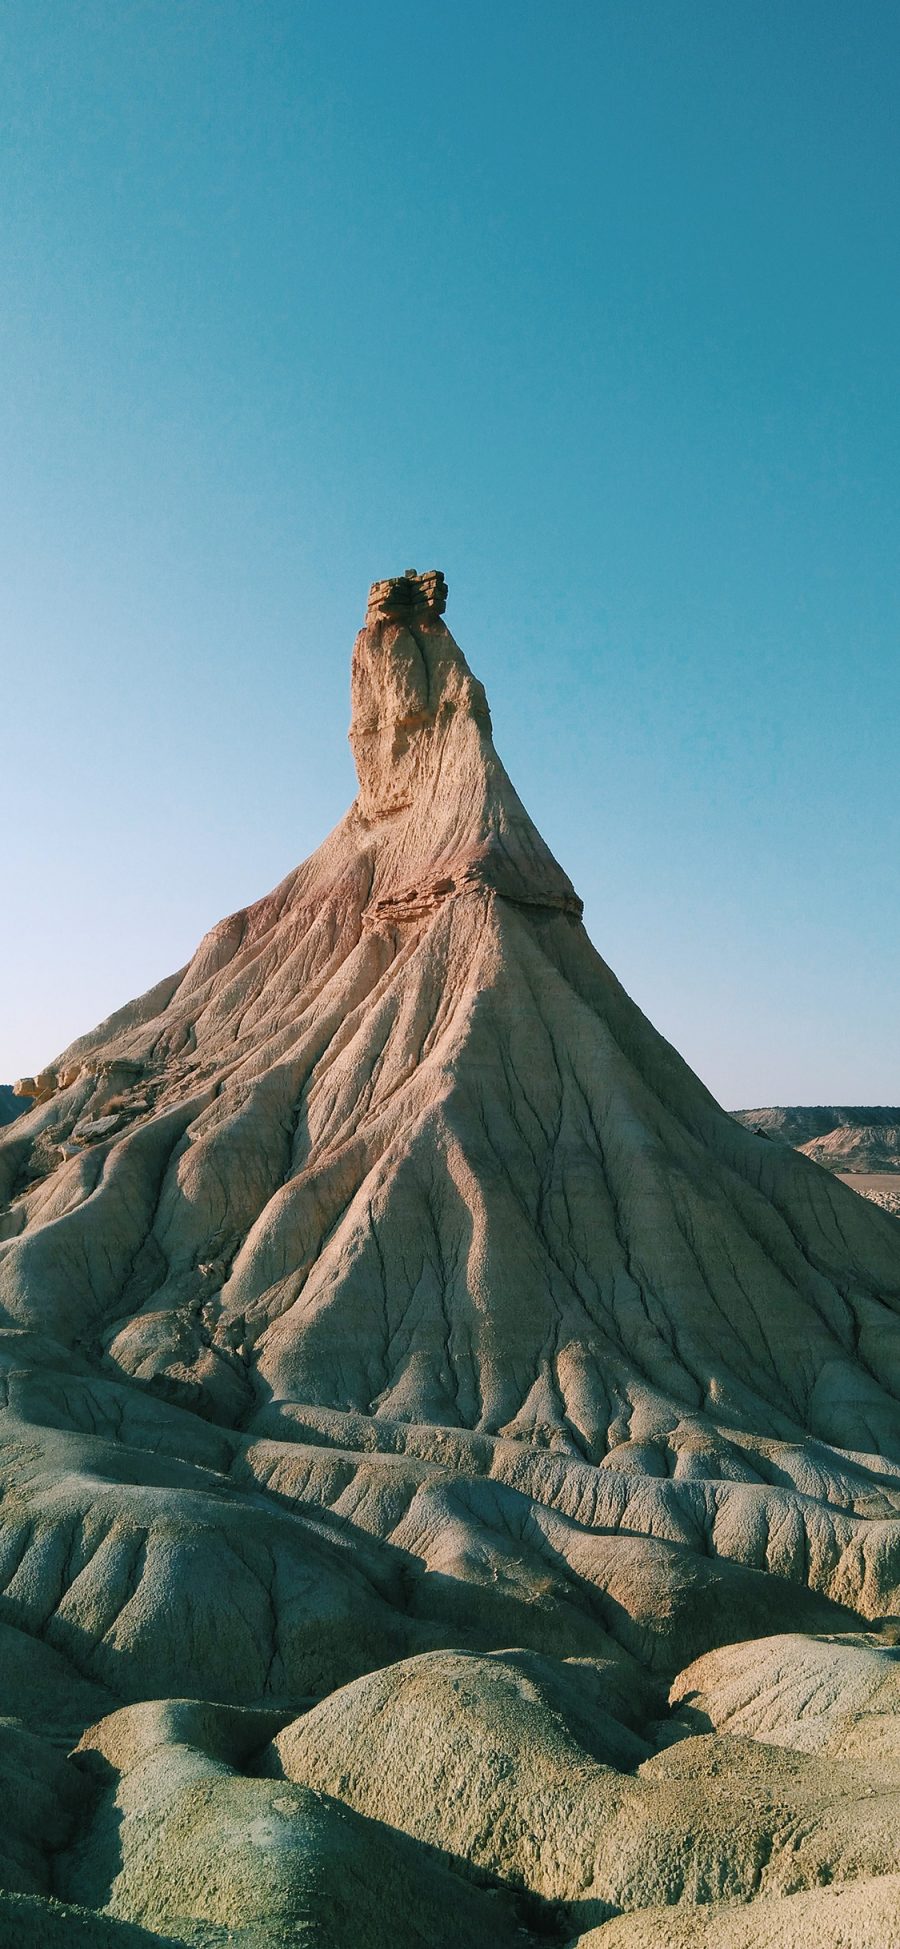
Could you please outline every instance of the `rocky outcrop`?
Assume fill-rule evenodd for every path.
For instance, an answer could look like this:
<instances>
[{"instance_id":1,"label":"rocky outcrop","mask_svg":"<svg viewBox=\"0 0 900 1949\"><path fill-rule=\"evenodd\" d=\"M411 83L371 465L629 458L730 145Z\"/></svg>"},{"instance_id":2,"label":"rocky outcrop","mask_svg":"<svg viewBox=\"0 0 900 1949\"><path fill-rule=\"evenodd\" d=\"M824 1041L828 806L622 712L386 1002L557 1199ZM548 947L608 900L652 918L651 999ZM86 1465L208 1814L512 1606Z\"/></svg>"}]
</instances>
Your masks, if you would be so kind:
<instances>
[{"instance_id":1,"label":"rocky outcrop","mask_svg":"<svg viewBox=\"0 0 900 1949\"><path fill-rule=\"evenodd\" d=\"M175 1941L274 1941L301 1926L322 1944L409 1941L630 1940L615 1914L701 1908L710 1943L729 1941L728 1903L800 1904L797 1941L830 1941L822 1879L855 1878L876 1910L900 1865L891 1754L875 1809L852 1751L720 1724L717 1659L746 1654L747 1685L766 1686L767 1643L864 1645L883 1673L870 1696L890 1701L890 1617L900 1606L900 1227L803 1155L735 1123L643 1017L585 937L576 891L532 824L495 751L486 696L444 623L444 578L412 573L374 585L353 654L351 739L360 785L353 807L316 853L267 897L212 929L189 964L74 1044L36 1078L35 1105L0 1138L0 1375L3 1383L0 1614L24 1676L5 1705L42 1810L10 1844L4 1884L19 1899L66 1902ZM60 1730L60 1672L70 1676L70 1715Z\"/></svg>"}]
</instances>

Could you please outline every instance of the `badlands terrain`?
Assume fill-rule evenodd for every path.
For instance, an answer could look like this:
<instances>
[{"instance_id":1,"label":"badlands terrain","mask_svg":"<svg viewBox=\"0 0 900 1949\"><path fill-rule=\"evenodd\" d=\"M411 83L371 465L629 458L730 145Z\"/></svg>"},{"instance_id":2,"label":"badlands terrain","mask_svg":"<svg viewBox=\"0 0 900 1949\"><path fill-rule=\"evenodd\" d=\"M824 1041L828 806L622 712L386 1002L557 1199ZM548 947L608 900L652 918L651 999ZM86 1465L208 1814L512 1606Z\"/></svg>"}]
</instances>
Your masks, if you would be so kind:
<instances>
[{"instance_id":1,"label":"badlands terrain","mask_svg":"<svg viewBox=\"0 0 900 1949\"><path fill-rule=\"evenodd\" d=\"M879 1106L854 1107L792 1106L734 1112L744 1126L778 1141L789 1142L865 1196L886 1209L900 1213L900 1108Z\"/></svg>"},{"instance_id":2,"label":"badlands terrain","mask_svg":"<svg viewBox=\"0 0 900 1949\"><path fill-rule=\"evenodd\" d=\"M900 1935L900 1223L798 1150L735 1122L644 1018L585 936L577 892L538 835L495 753L486 696L445 626L443 578L412 574L374 586L352 661L352 739L360 791L341 825L270 895L212 929L189 964L83 1037L22 1089L34 1103L0 1135L0 1359L2 1386L0 1943L15 1945L311 1945L315 1949L520 1949L546 1943L602 1949L892 1949Z\"/></svg>"}]
</instances>

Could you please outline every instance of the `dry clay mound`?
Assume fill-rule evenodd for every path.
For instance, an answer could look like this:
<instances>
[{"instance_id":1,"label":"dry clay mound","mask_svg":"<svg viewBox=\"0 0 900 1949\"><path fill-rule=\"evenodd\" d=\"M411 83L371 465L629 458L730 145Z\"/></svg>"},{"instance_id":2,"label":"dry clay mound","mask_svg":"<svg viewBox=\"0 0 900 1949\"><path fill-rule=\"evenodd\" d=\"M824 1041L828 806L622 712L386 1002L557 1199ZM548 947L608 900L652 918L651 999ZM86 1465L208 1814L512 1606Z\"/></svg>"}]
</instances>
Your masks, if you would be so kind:
<instances>
[{"instance_id":1,"label":"dry clay mound","mask_svg":"<svg viewBox=\"0 0 900 1949\"><path fill-rule=\"evenodd\" d=\"M900 1862L895 1628L900 1576L900 1226L809 1160L730 1119L630 1001L583 933L578 896L529 820L495 753L485 695L442 621L445 585L435 574L375 585L354 654L352 731L360 794L335 833L269 897L212 930L188 967L119 1012L23 1087L36 1101L0 1138L0 1478L0 1715L5 1717L0 1943L25 1941L35 1916L84 1940L348 1945L538 1943L891 1944Z\"/></svg>"}]
</instances>

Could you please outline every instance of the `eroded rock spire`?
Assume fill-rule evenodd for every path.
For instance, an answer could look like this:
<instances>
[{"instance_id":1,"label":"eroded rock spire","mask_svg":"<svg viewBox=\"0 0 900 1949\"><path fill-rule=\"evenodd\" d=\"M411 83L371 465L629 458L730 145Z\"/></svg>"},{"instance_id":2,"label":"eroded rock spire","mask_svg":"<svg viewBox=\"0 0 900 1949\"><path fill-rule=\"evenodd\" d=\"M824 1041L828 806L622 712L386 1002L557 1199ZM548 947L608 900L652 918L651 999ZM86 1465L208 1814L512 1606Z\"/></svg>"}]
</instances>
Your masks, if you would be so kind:
<instances>
[{"instance_id":1,"label":"eroded rock spire","mask_svg":"<svg viewBox=\"0 0 900 1949\"><path fill-rule=\"evenodd\" d=\"M3 1885L92 1905L172 1941L296 1939L388 1949L411 1935L440 1949L535 1949L550 1939L642 1945L702 1941L836 1947L897 1942L897 1654L876 1627L900 1613L900 1227L801 1155L737 1126L630 1000L587 938L570 883L533 826L494 749L485 695L442 619L446 588L437 572L376 583L353 655L353 733L360 794L333 833L269 895L212 928L187 966L84 1036L34 1083L35 1104L0 1135L0 1684L8 1779L0 1876L0 1941L59 1941L48 1905L24 1936ZM742 1921L761 1895L762 1935Z\"/></svg>"},{"instance_id":2,"label":"eroded rock spire","mask_svg":"<svg viewBox=\"0 0 900 1949\"><path fill-rule=\"evenodd\" d=\"M370 588L367 606L367 625L381 620L404 621L431 616L441 617L447 607L448 588L441 570L429 570L420 575L415 569L407 569L402 576L390 578L373 583Z\"/></svg>"},{"instance_id":3,"label":"eroded rock spire","mask_svg":"<svg viewBox=\"0 0 900 1949\"><path fill-rule=\"evenodd\" d=\"M380 840L373 886L375 911L416 912L451 894L481 886L515 901L581 913L581 902L528 815L495 750L487 696L443 619L448 587L440 571L410 572L371 585L364 626L356 640L352 659L350 739L360 784L354 814Z\"/></svg>"}]
</instances>

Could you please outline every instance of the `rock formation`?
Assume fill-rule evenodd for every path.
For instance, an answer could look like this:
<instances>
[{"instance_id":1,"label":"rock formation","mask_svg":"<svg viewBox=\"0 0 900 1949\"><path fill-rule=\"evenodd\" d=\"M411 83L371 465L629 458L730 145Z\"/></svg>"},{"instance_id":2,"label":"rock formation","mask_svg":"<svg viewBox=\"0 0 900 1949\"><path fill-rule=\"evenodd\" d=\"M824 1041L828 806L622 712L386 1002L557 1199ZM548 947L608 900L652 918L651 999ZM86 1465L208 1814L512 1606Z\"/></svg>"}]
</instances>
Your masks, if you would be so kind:
<instances>
[{"instance_id":1,"label":"rock formation","mask_svg":"<svg viewBox=\"0 0 900 1949\"><path fill-rule=\"evenodd\" d=\"M0 1869L0 1940L98 1942L397 1944L896 1944L900 1769L892 1614L900 1610L900 1226L805 1157L734 1122L639 1012L584 935L578 895L534 828L494 749L486 696L444 623L444 578L413 573L375 584L353 654L351 735L360 793L338 828L272 894L211 930L188 966L118 1012L22 1086L36 1101L0 1138L0 1343L4 1407L0 1605L10 1801Z\"/></svg>"}]
</instances>

